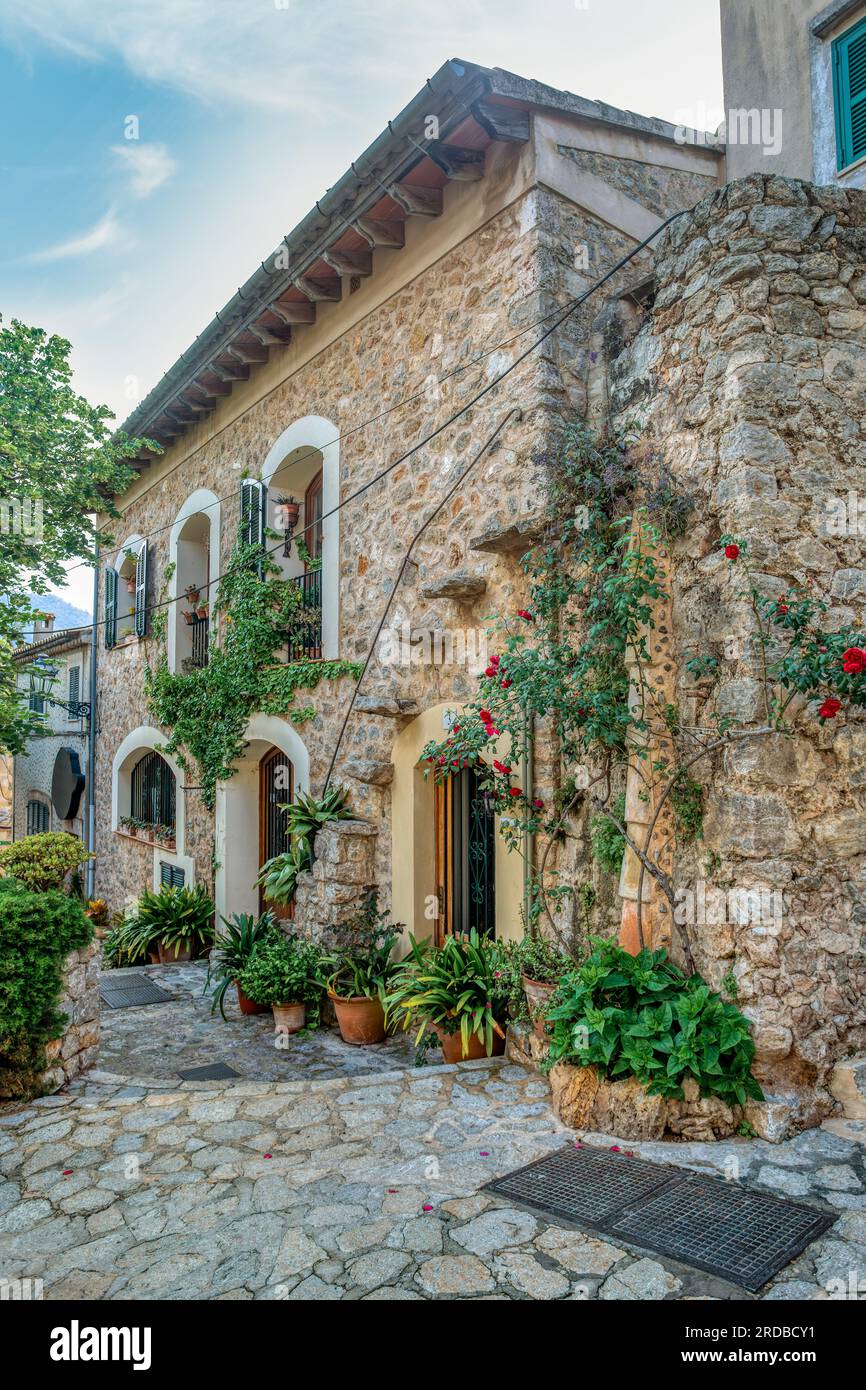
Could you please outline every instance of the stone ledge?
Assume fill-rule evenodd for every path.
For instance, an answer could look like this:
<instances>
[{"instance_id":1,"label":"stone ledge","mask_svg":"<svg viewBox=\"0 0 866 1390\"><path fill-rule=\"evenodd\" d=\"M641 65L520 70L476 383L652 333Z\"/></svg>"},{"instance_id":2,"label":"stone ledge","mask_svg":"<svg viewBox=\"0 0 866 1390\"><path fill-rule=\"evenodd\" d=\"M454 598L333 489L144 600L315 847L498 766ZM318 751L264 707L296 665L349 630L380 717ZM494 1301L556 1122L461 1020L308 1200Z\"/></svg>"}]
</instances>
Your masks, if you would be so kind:
<instances>
[{"instance_id":1,"label":"stone ledge","mask_svg":"<svg viewBox=\"0 0 866 1390\"><path fill-rule=\"evenodd\" d=\"M444 598L459 600L474 599L481 596L487 590L487 580L483 575L471 573L467 571L456 571L451 574L423 585L420 590L422 596L428 599Z\"/></svg>"}]
</instances>

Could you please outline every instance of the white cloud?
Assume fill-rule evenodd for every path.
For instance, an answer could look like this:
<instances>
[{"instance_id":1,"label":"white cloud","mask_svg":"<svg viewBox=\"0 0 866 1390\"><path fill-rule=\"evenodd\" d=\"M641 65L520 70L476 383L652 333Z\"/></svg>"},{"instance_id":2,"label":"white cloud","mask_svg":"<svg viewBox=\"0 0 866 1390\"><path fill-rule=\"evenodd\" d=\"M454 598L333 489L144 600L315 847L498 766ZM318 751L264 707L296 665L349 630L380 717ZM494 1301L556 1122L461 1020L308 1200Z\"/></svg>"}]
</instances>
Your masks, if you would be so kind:
<instances>
[{"instance_id":1,"label":"white cloud","mask_svg":"<svg viewBox=\"0 0 866 1390\"><path fill-rule=\"evenodd\" d=\"M130 191L136 199L144 199L148 197L176 173L177 164L164 144L130 141L122 145L112 146L112 152L120 161L128 175Z\"/></svg>"},{"instance_id":2,"label":"white cloud","mask_svg":"<svg viewBox=\"0 0 866 1390\"><path fill-rule=\"evenodd\" d=\"M27 256L27 260L33 263L46 263L89 256L105 248L116 244L121 238L122 228L114 209L110 209L90 230L79 236Z\"/></svg>"}]
</instances>

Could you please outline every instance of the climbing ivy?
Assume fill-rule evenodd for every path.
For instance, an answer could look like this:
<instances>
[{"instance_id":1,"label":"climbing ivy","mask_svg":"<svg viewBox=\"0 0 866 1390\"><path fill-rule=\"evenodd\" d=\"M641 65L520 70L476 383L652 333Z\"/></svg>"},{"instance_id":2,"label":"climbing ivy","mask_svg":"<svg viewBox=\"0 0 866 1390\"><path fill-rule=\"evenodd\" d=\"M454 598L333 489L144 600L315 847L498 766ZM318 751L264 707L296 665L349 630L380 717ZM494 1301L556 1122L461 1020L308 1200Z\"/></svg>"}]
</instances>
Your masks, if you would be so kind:
<instances>
[{"instance_id":1,"label":"climbing ivy","mask_svg":"<svg viewBox=\"0 0 866 1390\"><path fill-rule=\"evenodd\" d=\"M146 671L145 688L148 709L160 725L170 731L163 748L187 771L196 774L205 806L214 808L217 783L231 777L243 749L244 731L253 713L277 714L301 724L315 715L313 706L291 709L297 691L315 689L321 681L360 676L359 662L300 660L281 664L277 655L308 622L297 586L271 580L280 570L256 545L239 541L231 554L214 607L220 634L219 643L211 646L208 665L182 674L169 672L165 651Z\"/></svg>"}]
</instances>

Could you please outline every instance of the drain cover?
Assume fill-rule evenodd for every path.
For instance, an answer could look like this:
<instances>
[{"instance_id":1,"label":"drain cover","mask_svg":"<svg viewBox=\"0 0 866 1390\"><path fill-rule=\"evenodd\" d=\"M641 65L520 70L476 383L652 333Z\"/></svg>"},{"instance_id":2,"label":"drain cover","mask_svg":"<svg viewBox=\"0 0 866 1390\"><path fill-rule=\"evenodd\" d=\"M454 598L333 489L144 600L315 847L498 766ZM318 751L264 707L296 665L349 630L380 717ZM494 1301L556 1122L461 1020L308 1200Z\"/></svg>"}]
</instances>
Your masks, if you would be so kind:
<instances>
[{"instance_id":1,"label":"drain cover","mask_svg":"<svg viewBox=\"0 0 866 1390\"><path fill-rule=\"evenodd\" d=\"M135 981L125 980L124 983L104 980L100 985L100 996L104 1004L111 1008L116 1009L174 1001L175 996L156 985L145 977Z\"/></svg>"},{"instance_id":2,"label":"drain cover","mask_svg":"<svg viewBox=\"0 0 866 1390\"><path fill-rule=\"evenodd\" d=\"M573 1223L587 1225L607 1235L676 1259L755 1292L836 1221L836 1215L748 1190L735 1184L613 1153L570 1146L487 1184L487 1190Z\"/></svg>"},{"instance_id":3,"label":"drain cover","mask_svg":"<svg viewBox=\"0 0 866 1390\"><path fill-rule=\"evenodd\" d=\"M678 1176L673 1170L623 1155L616 1156L601 1151L568 1147L547 1156L492 1182L489 1186L501 1194L555 1215L567 1215L570 1220L598 1225L617 1216L627 1207L678 1180Z\"/></svg>"},{"instance_id":4,"label":"drain cover","mask_svg":"<svg viewBox=\"0 0 866 1390\"><path fill-rule=\"evenodd\" d=\"M755 1293L833 1223L836 1217L802 1204L785 1201L720 1179L693 1175L648 1197L636 1208L625 1212L608 1226L610 1233L711 1273L717 1274Z\"/></svg>"},{"instance_id":5,"label":"drain cover","mask_svg":"<svg viewBox=\"0 0 866 1390\"><path fill-rule=\"evenodd\" d=\"M236 1078L242 1075L225 1063L220 1062L184 1070L178 1071L178 1076L184 1080L218 1080Z\"/></svg>"}]
</instances>

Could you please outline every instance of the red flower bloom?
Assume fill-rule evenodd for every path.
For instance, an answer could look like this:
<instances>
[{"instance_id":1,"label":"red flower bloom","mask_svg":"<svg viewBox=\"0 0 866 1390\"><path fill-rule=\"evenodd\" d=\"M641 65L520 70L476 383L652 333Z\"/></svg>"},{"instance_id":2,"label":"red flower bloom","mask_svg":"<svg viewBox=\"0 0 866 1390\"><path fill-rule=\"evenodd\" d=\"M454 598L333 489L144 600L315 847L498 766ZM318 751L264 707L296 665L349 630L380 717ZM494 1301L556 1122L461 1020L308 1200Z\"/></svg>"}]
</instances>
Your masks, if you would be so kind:
<instances>
[{"instance_id":1,"label":"red flower bloom","mask_svg":"<svg viewBox=\"0 0 866 1390\"><path fill-rule=\"evenodd\" d=\"M493 716L492 716L489 710L482 708L479 712L479 718L483 724L491 724Z\"/></svg>"},{"instance_id":2,"label":"red flower bloom","mask_svg":"<svg viewBox=\"0 0 866 1390\"><path fill-rule=\"evenodd\" d=\"M740 549L738 545L733 542L725 547L724 553L726 558L731 561L735 561L738 557L740 553Z\"/></svg>"},{"instance_id":3,"label":"red flower bloom","mask_svg":"<svg viewBox=\"0 0 866 1390\"><path fill-rule=\"evenodd\" d=\"M500 683L502 689L508 689L512 685L512 681L507 678L503 678Z\"/></svg>"},{"instance_id":4,"label":"red flower bloom","mask_svg":"<svg viewBox=\"0 0 866 1390\"><path fill-rule=\"evenodd\" d=\"M818 711L818 717L825 720L835 718L841 708L841 701L834 697L828 697L821 706Z\"/></svg>"},{"instance_id":5,"label":"red flower bloom","mask_svg":"<svg viewBox=\"0 0 866 1390\"><path fill-rule=\"evenodd\" d=\"M521 789L516 787L509 788L509 794L513 797L521 797L522 793Z\"/></svg>"},{"instance_id":6,"label":"red flower bloom","mask_svg":"<svg viewBox=\"0 0 866 1390\"><path fill-rule=\"evenodd\" d=\"M497 668L499 665L501 659L499 655L495 654L489 657L489 662L490 666Z\"/></svg>"},{"instance_id":7,"label":"red flower bloom","mask_svg":"<svg viewBox=\"0 0 866 1390\"><path fill-rule=\"evenodd\" d=\"M510 775L511 771L511 767L495 759L493 761L493 766L496 771L504 775Z\"/></svg>"},{"instance_id":8,"label":"red flower bloom","mask_svg":"<svg viewBox=\"0 0 866 1390\"><path fill-rule=\"evenodd\" d=\"M488 666L485 670L484 675L489 678L495 677L497 674L497 668L492 666Z\"/></svg>"},{"instance_id":9,"label":"red flower bloom","mask_svg":"<svg viewBox=\"0 0 866 1390\"><path fill-rule=\"evenodd\" d=\"M518 610L516 616L526 621L530 622L534 621L533 615L527 610Z\"/></svg>"},{"instance_id":10,"label":"red flower bloom","mask_svg":"<svg viewBox=\"0 0 866 1390\"><path fill-rule=\"evenodd\" d=\"M543 809L544 805L543 800L537 798L533 800L533 807L539 810Z\"/></svg>"},{"instance_id":11,"label":"red flower bloom","mask_svg":"<svg viewBox=\"0 0 866 1390\"><path fill-rule=\"evenodd\" d=\"M843 668L846 674L859 674L866 670L866 649L852 647L843 652Z\"/></svg>"},{"instance_id":12,"label":"red flower bloom","mask_svg":"<svg viewBox=\"0 0 866 1390\"><path fill-rule=\"evenodd\" d=\"M777 616L786 616L789 611L789 605L781 600L776 603L776 612Z\"/></svg>"}]
</instances>

